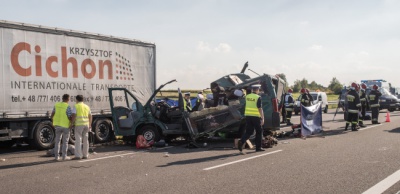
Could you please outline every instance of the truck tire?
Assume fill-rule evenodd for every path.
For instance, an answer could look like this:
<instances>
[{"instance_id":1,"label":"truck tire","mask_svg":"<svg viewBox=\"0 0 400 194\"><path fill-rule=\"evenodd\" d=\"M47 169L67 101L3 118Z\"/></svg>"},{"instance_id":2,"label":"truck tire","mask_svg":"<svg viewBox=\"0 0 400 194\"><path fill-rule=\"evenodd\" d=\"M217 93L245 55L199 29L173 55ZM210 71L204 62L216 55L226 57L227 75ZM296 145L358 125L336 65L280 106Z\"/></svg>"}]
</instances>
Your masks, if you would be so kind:
<instances>
[{"instance_id":1,"label":"truck tire","mask_svg":"<svg viewBox=\"0 0 400 194\"><path fill-rule=\"evenodd\" d=\"M391 112L393 112L397 109L393 108L390 108L388 110Z\"/></svg>"},{"instance_id":2,"label":"truck tire","mask_svg":"<svg viewBox=\"0 0 400 194\"><path fill-rule=\"evenodd\" d=\"M147 142L153 141L153 139L155 143L156 142L160 140L160 135L158 129L154 126L148 125L144 125L144 126L140 128L138 135L143 135Z\"/></svg>"},{"instance_id":3,"label":"truck tire","mask_svg":"<svg viewBox=\"0 0 400 194\"><path fill-rule=\"evenodd\" d=\"M100 119L96 121L94 129L95 135L95 142L99 143L103 143L111 140L113 135L112 124L111 126L111 121L107 119Z\"/></svg>"},{"instance_id":4,"label":"truck tire","mask_svg":"<svg viewBox=\"0 0 400 194\"><path fill-rule=\"evenodd\" d=\"M51 122L49 121L41 121L35 128L33 134L33 138L31 141L31 145L35 147L36 149L41 150L50 149L54 147L55 141L55 130L53 127Z\"/></svg>"}]
</instances>

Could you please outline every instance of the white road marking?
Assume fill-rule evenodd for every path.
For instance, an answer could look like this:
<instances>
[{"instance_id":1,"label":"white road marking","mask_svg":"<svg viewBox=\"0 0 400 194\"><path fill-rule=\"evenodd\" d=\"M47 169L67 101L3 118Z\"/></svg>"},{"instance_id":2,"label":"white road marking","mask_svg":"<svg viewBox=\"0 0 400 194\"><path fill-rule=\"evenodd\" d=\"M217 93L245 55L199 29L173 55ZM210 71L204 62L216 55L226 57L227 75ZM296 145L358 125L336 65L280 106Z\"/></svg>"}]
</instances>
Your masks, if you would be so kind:
<instances>
[{"instance_id":1,"label":"white road marking","mask_svg":"<svg viewBox=\"0 0 400 194\"><path fill-rule=\"evenodd\" d=\"M78 161L79 162L88 162L98 160L111 158L116 157L118 157L122 156L135 154L135 152L131 153L129 153L116 155L104 157L97 158L84 160Z\"/></svg>"},{"instance_id":2,"label":"white road marking","mask_svg":"<svg viewBox=\"0 0 400 194\"><path fill-rule=\"evenodd\" d=\"M371 128L377 127L383 125L381 124L377 125L375 125L363 128L360 128L359 131L360 131Z\"/></svg>"},{"instance_id":3,"label":"white road marking","mask_svg":"<svg viewBox=\"0 0 400 194\"><path fill-rule=\"evenodd\" d=\"M204 170L210 170L225 166L241 162L249 160L260 157L275 153L283 151L284 150L277 150L275 151L266 153L255 156L254 156L247 158L231 162L215 166L207 168L202 169Z\"/></svg>"},{"instance_id":4,"label":"white road marking","mask_svg":"<svg viewBox=\"0 0 400 194\"><path fill-rule=\"evenodd\" d=\"M371 194L382 193L385 191L400 180L400 170L397 171L380 182L375 185L366 191L362 193L364 194Z\"/></svg>"}]
</instances>

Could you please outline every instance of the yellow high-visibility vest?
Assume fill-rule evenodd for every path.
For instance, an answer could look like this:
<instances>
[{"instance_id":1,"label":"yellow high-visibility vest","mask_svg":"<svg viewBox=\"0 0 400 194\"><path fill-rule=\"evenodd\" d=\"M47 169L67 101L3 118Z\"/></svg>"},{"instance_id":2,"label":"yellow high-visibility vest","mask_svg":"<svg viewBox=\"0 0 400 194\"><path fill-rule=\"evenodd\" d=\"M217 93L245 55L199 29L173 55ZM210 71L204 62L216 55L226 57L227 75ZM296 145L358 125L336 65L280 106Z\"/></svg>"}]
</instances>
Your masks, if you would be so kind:
<instances>
[{"instance_id":1,"label":"yellow high-visibility vest","mask_svg":"<svg viewBox=\"0 0 400 194\"><path fill-rule=\"evenodd\" d=\"M252 93L245 97L246 99L245 116L248 116L261 117L261 116L257 107L257 102L260 97L259 95Z\"/></svg>"},{"instance_id":2,"label":"yellow high-visibility vest","mask_svg":"<svg viewBox=\"0 0 400 194\"><path fill-rule=\"evenodd\" d=\"M58 126L66 128L69 128L70 124L70 121L67 115L67 109L69 105L65 102L59 102L55 104L55 113L53 119L53 124L54 126Z\"/></svg>"},{"instance_id":3,"label":"yellow high-visibility vest","mask_svg":"<svg viewBox=\"0 0 400 194\"><path fill-rule=\"evenodd\" d=\"M84 126L89 125L89 118L88 118L90 110L89 106L88 106L82 102L75 104L76 113L75 126Z\"/></svg>"}]
</instances>

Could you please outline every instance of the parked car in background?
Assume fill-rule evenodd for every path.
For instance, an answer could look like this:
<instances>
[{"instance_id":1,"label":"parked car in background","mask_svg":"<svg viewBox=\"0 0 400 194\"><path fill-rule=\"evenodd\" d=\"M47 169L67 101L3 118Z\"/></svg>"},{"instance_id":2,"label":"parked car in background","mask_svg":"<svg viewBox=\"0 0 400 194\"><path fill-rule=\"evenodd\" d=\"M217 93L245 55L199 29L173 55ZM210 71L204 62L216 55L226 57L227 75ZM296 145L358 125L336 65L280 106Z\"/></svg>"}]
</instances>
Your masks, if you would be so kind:
<instances>
[{"instance_id":1,"label":"parked car in background","mask_svg":"<svg viewBox=\"0 0 400 194\"><path fill-rule=\"evenodd\" d=\"M379 88L379 90L382 94L382 95L379 99L380 110L385 109L386 109L391 112L395 111L400 105L396 96L392 95L386 88ZM367 97L370 92L372 90L369 88L368 87L366 91Z\"/></svg>"}]
</instances>

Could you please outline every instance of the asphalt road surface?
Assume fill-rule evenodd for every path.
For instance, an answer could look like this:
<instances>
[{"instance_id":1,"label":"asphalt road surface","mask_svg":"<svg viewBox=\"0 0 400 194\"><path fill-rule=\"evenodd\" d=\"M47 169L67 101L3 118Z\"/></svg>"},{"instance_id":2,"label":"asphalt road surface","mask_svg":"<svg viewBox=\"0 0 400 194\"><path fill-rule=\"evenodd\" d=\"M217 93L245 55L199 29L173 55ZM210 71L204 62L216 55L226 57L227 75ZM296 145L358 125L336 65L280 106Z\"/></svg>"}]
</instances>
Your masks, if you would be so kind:
<instances>
[{"instance_id":1,"label":"asphalt road surface","mask_svg":"<svg viewBox=\"0 0 400 194\"><path fill-rule=\"evenodd\" d=\"M398 193L400 189L400 156L399 152L400 144L400 128L398 124L400 120L400 112L392 112L390 116L391 122L386 122L386 112L382 111L380 115L381 125L370 125L371 121L366 121L367 127L357 132L343 132L344 126L343 115L339 113L334 122L332 109L329 113L323 115L324 135L305 139L297 138L279 139L278 145L263 152L256 152L252 150L244 150L247 154L241 155L238 150L233 149L233 140L209 141L207 147L195 149L187 149L185 145L179 144L152 150L138 150L131 146L116 145L112 146L98 146L88 160L55 162L52 157L45 157L45 152L32 150L22 147L13 148L0 154L0 193L308 193ZM299 123L299 116L294 116L293 123ZM290 131L285 125L281 130Z\"/></svg>"}]
</instances>

